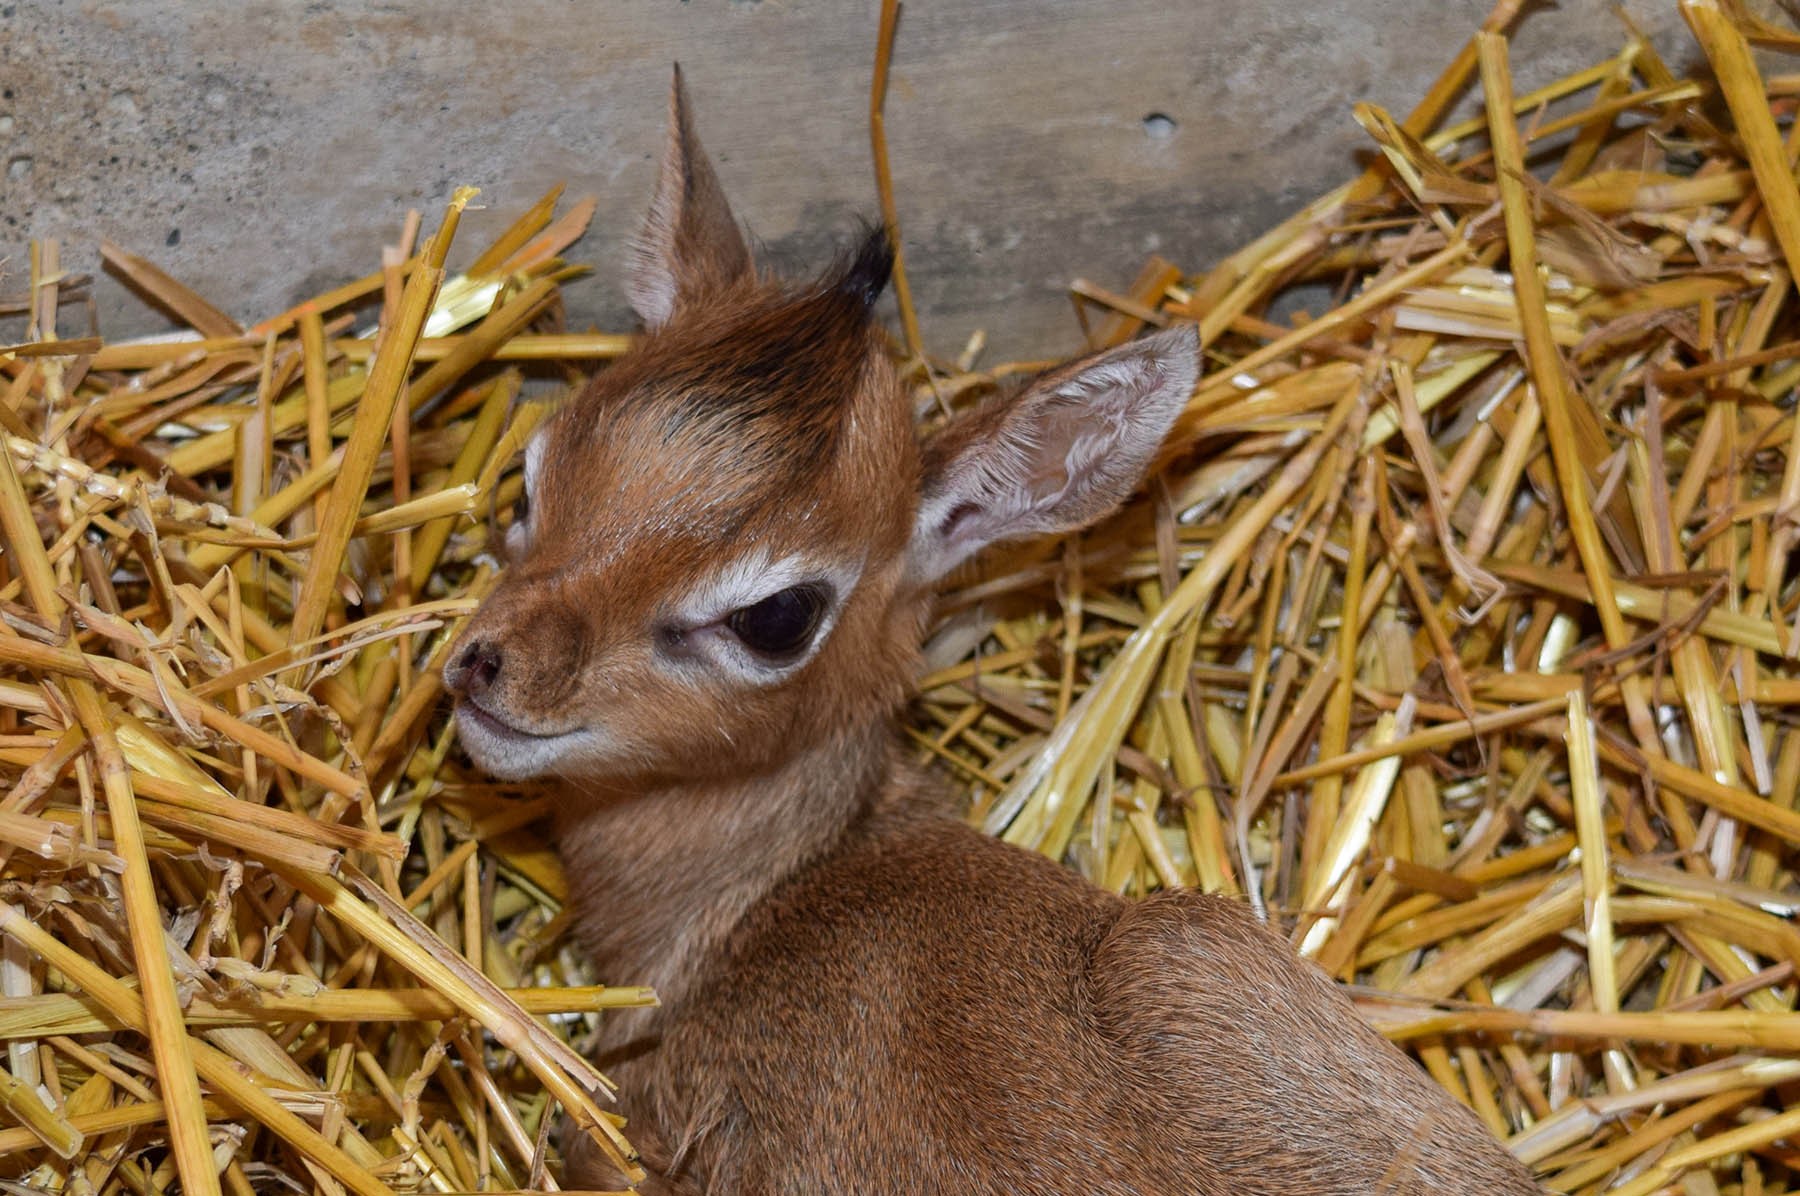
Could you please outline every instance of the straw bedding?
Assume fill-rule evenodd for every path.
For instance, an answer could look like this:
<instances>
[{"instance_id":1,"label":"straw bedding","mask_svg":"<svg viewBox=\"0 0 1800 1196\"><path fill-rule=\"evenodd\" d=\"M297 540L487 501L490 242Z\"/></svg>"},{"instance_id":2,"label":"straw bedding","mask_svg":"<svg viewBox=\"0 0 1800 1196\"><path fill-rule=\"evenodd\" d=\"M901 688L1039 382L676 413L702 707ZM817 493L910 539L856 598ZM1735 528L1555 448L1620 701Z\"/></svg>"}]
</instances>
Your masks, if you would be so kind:
<instances>
[{"instance_id":1,"label":"straw bedding","mask_svg":"<svg viewBox=\"0 0 1800 1196\"><path fill-rule=\"evenodd\" d=\"M1200 323L1207 370L1146 495L1100 529L989 559L948 588L907 735L967 792L971 820L1128 895L1184 884L1238 894L1264 912L1559 1191L1780 1193L1796 1184L1795 849L1800 842L1800 584L1789 564L1800 536L1798 79L1759 76L1751 43L1792 50L1800 39L1717 2L1686 2L1707 71L1681 80L1634 34L1615 57L1530 95L1511 94L1505 3L1410 115L1355 107L1379 154L1368 171L1202 274L1154 259L1130 288L1073 287L1094 345L1177 320ZM534 831L546 799L481 779L458 754L437 675L446 644L495 577L489 547L518 488L517 450L545 407L529 397L623 350L625 337L566 333L556 290L591 206L556 217L553 193L455 277L444 270L465 194L427 238L410 226L375 273L248 328L128 251L106 247L108 266L193 333L180 343L117 344L69 330L86 285L43 243L0 301L19 332L0 360L0 787L0 1185L14 1191L492 1191L551 1187L560 1114L626 1161L630 1146L579 1046L605 1009L653 1000L645 989L596 987L570 949L555 858ZM1008 383L1026 364L979 369L903 352L923 422ZM1471 87L1484 109L1462 125L1446 116Z\"/></svg>"}]
</instances>

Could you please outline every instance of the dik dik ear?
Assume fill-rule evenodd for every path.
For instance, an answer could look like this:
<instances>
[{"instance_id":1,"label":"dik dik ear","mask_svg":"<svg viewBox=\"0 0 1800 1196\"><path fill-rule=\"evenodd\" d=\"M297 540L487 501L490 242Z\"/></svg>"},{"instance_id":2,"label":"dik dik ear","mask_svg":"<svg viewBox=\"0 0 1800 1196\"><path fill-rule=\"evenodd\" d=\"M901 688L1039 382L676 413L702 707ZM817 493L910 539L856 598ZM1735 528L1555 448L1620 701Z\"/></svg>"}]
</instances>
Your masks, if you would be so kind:
<instances>
[{"instance_id":1,"label":"dik dik ear","mask_svg":"<svg viewBox=\"0 0 1800 1196\"><path fill-rule=\"evenodd\" d=\"M922 500L910 550L916 576L933 581L983 547L999 541L1069 530L1092 522L1124 500L1138 484L1166 433L1190 396L1199 373L1199 340L1194 326L1185 326L1081 360L1042 376L1010 400L954 420L926 444Z\"/></svg>"},{"instance_id":2,"label":"dik dik ear","mask_svg":"<svg viewBox=\"0 0 1800 1196\"><path fill-rule=\"evenodd\" d=\"M675 66L671 90L669 138L651 208L635 242L627 291L629 300L648 328L663 325L683 303L736 281L751 271L750 253L719 183L696 135L680 69Z\"/></svg>"}]
</instances>

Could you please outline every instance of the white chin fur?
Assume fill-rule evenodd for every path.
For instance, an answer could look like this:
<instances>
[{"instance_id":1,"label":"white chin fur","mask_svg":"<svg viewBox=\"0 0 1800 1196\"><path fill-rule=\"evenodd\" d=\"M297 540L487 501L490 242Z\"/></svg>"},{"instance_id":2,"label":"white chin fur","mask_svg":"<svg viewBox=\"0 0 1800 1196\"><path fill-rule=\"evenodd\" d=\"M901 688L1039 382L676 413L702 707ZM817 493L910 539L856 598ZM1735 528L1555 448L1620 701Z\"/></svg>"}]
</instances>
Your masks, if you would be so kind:
<instances>
[{"instance_id":1,"label":"white chin fur","mask_svg":"<svg viewBox=\"0 0 1800 1196\"><path fill-rule=\"evenodd\" d=\"M551 736L534 736L507 729L491 716L466 706L459 706L456 713L458 738L478 766L500 780L525 780L553 773L580 748L591 745L593 733L584 729Z\"/></svg>"}]
</instances>

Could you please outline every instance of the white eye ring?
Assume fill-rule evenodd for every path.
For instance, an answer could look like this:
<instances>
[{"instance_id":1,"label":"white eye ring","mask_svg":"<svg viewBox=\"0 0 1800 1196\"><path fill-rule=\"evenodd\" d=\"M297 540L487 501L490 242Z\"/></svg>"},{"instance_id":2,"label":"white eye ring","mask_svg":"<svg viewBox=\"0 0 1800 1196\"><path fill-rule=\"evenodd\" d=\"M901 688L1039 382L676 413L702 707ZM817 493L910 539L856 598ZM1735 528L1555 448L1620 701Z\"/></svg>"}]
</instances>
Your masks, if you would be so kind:
<instances>
[{"instance_id":1,"label":"white eye ring","mask_svg":"<svg viewBox=\"0 0 1800 1196\"><path fill-rule=\"evenodd\" d=\"M698 657L740 679L758 685L772 684L790 675L814 658L826 643L863 567L863 560L826 562L798 554L777 560L765 549L755 549L728 565L691 593L673 616L662 635L667 643L680 645L684 656ZM807 641L793 656L774 659L750 647L730 624L735 616L788 590L816 587L825 600Z\"/></svg>"},{"instance_id":2,"label":"white eye ring","mask_svg":"<svg viewBox=\"0 0 1800 1196\"><path fill-rule=\"evenodd\" d=\"M522 491L519 501L514 504L512 521L503 532L503 544L508 553L515 555L523 551L530 541L529 520L529 502ZM523 506L524 513L520 514Z\"/></svg>"},{"instance_id":3,"label":"white eye ring","mask_svg":"<svg viewBox=\"0 0 1800 1196\"><path fill-rule=\"evenodd\" d=\"M518 554L530 541L530 527L533 504L531 497L537 490L544 447L544 433L540 430L533 434L526 446L521 490L513 505L511 522L504 533L503 542L508 553Z\"/></svg>"}]
</instances>

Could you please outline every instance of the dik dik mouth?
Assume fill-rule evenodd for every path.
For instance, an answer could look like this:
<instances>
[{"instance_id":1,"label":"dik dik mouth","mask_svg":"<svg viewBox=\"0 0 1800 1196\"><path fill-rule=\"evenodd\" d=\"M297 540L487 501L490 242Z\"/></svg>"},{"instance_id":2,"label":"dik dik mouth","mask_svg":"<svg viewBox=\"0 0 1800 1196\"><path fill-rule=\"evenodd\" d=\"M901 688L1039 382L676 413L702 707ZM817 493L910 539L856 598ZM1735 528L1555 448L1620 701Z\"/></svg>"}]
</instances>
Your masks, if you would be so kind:
<instances>
[{"instance_id":1,"label":"dik dik mouth","mask_svg":"<svg viewBox=\"0 0 1800 1196\"><path fill-rule=\"evenodd\" d=\"M549 742L567 738L577 733L576 731L536 732L521 727L486 708L474 699L464 699L456 705L456 714L458 721L465 729L472 725L489 734L508 738Z\"/></svg>"},{"instance_id":2,"label":"dik dik mouth","mask_svg":"<svg viewBox=\"0 0 1800 1196\"><path fill-rule=\"evenodd\" d=\"M458 703L456 713L459 739L477 764L493 775L508 780L523 780L553 772L566 762L572 754L591 744L593 736L589 729L580 727L561 732L537 733L518 727L470 698L464 698Z\"/></svg>"}]
</instances>

